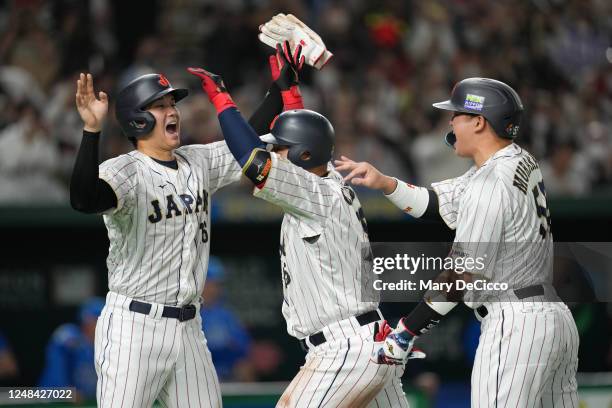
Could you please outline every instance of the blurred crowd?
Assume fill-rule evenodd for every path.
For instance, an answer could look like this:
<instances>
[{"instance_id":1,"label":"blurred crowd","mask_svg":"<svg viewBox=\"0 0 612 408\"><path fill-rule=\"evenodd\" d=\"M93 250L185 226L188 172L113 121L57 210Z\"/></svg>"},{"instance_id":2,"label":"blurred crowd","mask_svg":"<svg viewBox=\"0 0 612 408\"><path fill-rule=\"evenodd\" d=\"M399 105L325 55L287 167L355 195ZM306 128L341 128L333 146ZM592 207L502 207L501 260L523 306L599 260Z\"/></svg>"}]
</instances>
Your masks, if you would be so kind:
<instances>
[{"instance_id":1,"label":"blurred crowd","mask_svg":"<svg viewBox=\"0 0 612 408\"><path fill-rule=\"evenodd\" d=\"M548 192L552 195L580 196L612 190L612 19L612 3L605 0L538 0L490 2L486 0L378 1L356 0L347 1L185 0L122 2L118 0L59 1L17 0L6 2L0 16L0 204L65 203L72 166L81 138L82 125L74 106L75 83L78 72L92 71L97 89L105 90L111 97L130 80L143 73L163 71L175 86L189 86L193 92L181 105L183 143L207 143L221 138L216 119L203 93L183 69L188 66L202 66L222 75L242 111L248 116L263 97L270 82L265 54L272 51L257 40L258 26L280 11L297 15L319 33L335 56L321 72L306 68L300 76L306 107L326 113L335 127L338 139L336 153L375 163L384 172L424 185L462 173L471 164L455 157L443 141L450 117L432 108L430 103L447 99L454 83L466 77L485 76L505 81L518 91L527 110L518 142L539 158ZM103 131L103 159L132 149L112 118Z\"/></svg>"}]
</instances>

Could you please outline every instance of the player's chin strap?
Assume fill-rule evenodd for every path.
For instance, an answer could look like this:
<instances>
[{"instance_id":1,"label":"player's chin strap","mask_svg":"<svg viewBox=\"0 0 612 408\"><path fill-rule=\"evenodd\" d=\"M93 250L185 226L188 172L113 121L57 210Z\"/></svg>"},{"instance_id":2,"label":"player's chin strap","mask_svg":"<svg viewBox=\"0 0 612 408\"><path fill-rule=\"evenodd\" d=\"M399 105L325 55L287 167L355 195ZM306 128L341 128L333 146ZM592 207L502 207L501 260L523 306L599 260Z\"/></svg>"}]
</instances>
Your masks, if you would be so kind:
<instances>
[{"instance_id":1,"label":"player's chin strap","mask_svg":"<svg viewBox=\"0 0 612 408\"><path fill-rule=\"evenodd\" d=\"M456 136L452 130L445 135L445 141L448 146L453 148L454 150L454 145L456 141Z\"/></svg>"}]
</instances>

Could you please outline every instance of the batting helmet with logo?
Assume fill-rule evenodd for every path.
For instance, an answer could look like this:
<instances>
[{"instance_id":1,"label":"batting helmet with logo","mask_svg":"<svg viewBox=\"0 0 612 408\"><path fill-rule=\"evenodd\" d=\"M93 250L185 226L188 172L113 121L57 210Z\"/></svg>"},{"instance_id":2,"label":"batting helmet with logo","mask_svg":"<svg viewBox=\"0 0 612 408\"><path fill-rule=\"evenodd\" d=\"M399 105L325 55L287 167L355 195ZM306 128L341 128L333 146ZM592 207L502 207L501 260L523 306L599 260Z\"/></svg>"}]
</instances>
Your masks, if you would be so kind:
<instances>
[{"instance_id":1,"label":"batting helmet with logo","mask_svg":"<svg viewBox=\"0 0 612 408\"><path fill-rule=\"evenodd\" d=\"M172 94L177 102L188 95L188 89L174 89L163 74L146 74L135 79L119 92L116 102L116 116L120 126L125 135L131 138L137 138L145 135L152 131L155 125L155 117L144 109L156 100L168 94Z\"/></svg>"},{"instance_id":2,"label":"batting helmet with logo","mask_svg":"<svg viewBox=\"0 0 612 408\"><path fill-rule=\"evenodd\" d=\"M453 89L449 100L433 104L435 108L446 110L471 114L482 115L489 123L499 137L510 139L516 138L519 132L523 109L523 105L519 96L509 85L497 80L485 78L468 78L457 83ZM454 145L454 135L451 131L446 137L447 143Z\"/></svg>"},{"instance_id":3,"label":"batting helmet with logo","mask_svg":"<svg viewBox=\"0 0 612 408\"><path fill-rule=\"evenodd\" d=\"M263 142L276 145L289 146L288 159L297 166L304 168L312 168L326 163L332 158L335 140L334 130L328 119L319 113L305 109L285 111L276 119L269 134L260 137Z\"/></svg>"}]
</instances>

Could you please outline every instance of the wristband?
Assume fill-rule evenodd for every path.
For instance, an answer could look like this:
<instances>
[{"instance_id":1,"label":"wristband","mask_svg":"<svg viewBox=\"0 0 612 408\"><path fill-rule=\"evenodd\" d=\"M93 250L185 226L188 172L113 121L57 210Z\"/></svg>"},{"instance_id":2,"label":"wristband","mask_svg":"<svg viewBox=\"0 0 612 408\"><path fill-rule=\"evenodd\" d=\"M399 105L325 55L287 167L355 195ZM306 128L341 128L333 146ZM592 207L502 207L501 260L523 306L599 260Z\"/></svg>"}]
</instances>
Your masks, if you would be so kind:
<instances>
[{"instance_id":1,"label":"wristband","mask_svg":"<svg viewBox=\"0 0 612 408\"><path fill-rule=\"evenodd\" d=\"M391 202L403 211L417 218L421 217L427 209L429 201L429 194L427 188L412 185L404 182L396 178L397 183L397 187L391 194L385 195Z\"/></svg>"},{"instance_id":2,"label":"wristband","mask_svg":"<svg viewBox=\"0 0 612 408\"><path fill-rule=\"evenodd\" d=\"M294 109L303 109L304 107L303 100L298 86L295 85L289 88L291 89L285 91L281 91L281 95L283 100L284 111Z\"/></svg>"},{"instance_id":3,"label":"wristband","mask_svg":"<svg viewBox=\"0 0 612 408\"><path fill-rule=\"evenodd\" d=\"M229 94L224 92L218 94L211 98L211 102L212 102L218 114L231 107L237 107Z\"/></svg>"},{"instance_id":4,"label":"wristband","mask_svg":"<svg viewBox=\"0 0 612 408\"><path fill-rule=\"evenodd\" d=\"M429 300L420 302L408 316L402 318L401 322L406 329L413 335L421 335L426 333L438 324L442 320L440 319L458 304L454 302L432 302Z\"/></svg>"}]
</instances>

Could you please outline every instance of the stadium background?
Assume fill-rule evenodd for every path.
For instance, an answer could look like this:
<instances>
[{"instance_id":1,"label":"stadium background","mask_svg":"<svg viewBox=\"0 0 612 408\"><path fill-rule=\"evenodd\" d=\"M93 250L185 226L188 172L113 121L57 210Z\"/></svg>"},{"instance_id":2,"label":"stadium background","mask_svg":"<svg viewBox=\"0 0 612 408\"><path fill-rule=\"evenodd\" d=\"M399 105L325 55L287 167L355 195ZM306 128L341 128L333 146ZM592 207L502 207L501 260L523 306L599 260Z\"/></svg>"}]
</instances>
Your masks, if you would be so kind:
<instances>
[{"instance_id":1,"label":"stadium background","mask_svg":"<svg viewBox=\"0 0 612 408\"><path fill-rule=\"evenodd\" d=\"M163 72L175 86L188 86L193 92L181 105L183 143L208 143L221 138L214 112L199 87L183 70L188 66L202 66L222 76L242 111L249 116L269 85L266 55L270 50L257 41L257 26L278 12L294 12L320 34L335 57L320 73L306 67L301 76L305 105L328 116L336 128L338 153L376 164L382 171L421 185L462 173L470 164L458 158L442 142L449 118L431 107L431 102L446 99L454 82L469 76L486 76L503 80L517 89L527 110L519 142L540 160L549 199L556 241L609 241L612 216L612 5L604 0L442 1L306 1L224 0L120 1L116 0L60 1L15 0L0 2L0 229L2 260L0 264L0 328L19 369L0 379L0 386L36 385L44 363L45 346L57 325L75 320L79 305L90 296L106 294L106 257L108 242L101 217L80 215L69 208L67 187L82 128L74 103L76 75L85 71L93 72L97 89L106 90L112 101L117 89L140 73ZM297 343L287 335L280 311L281 293L277 247L281 212L251 197L247 184L225 189L213 198L212 252L224 262L223 296L226 307L234 312L253 338L245 359L248 369L232 374L231 381L280 382L290 380L304 357ZM410 392L434 406L466 406L470 371L478 327L471 313L464 307L445 320L421 345L428 353L428 360L409 365L404 381ZM610 401L610 375L598 374L612 371L612 308L606 303L571 304L581 334L580 367L583 396L602 395ZM384 198L358 190L369 223L371 241L450 241L453 237L443 227L417 222L395 210ZM112 117L103 131L103 160L132 149ZM231 390L245 398L235 404L268 404L250 396L254 389L241 384ZM411 303L383 305L386 314L396 318L412 307Z\"/></svg>"}]
</instances>

